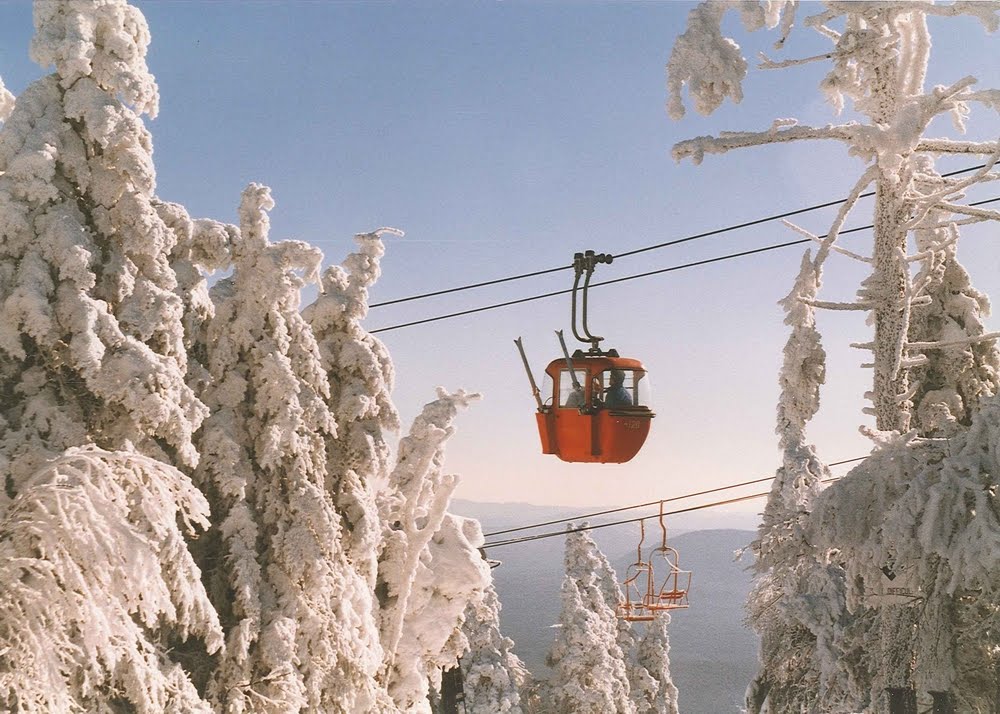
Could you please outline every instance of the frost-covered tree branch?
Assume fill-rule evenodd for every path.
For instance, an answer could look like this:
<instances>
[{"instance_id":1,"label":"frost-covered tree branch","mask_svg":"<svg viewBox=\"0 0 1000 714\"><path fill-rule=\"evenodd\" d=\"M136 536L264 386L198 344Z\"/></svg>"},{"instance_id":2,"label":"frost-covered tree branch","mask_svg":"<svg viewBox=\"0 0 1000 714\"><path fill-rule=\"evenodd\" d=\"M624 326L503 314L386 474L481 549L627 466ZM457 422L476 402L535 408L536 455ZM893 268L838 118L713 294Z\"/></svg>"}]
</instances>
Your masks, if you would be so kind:
<instances>
[{"instance_id":1,"label":"frost-covered tree branch","mask_svg":"<svg viewBox=\"0 0 1000 714\"><path fill-rule=\"evenodd\" d=\"M188 674L169 659L166 642L200 638L209 654L222 649L222 633L217 616L200 581L200 573L186 547L185 536L208 526L208 503L187 477L171 467L132 452L110 452L88 447L69 450L26 480L0 520L0 644L4 662L0 676L0 707L20 711L101 711L126 702L137 711L212 711L196 690Z\"/></svg>"},{"instance_id":2,"label":"frost-covered tree branch","mask_svg":"<svg viewBox=\"0 0 1000 714\"><path fill-rule=\"evenodd\" d=\"M871 259L857 254L834 244L830 240L831 236L836 239L836 234L833 229L827 236L818 236L807 230L787 220L783 220L782 223L795 232L819 244L821 253L824 255L832 251L863 263L871 264ZM810 304L816 304L815 301Z\"/></svg>"},{"instance_id":3,"label":"frost-covered tree branch","mask_svg":"<svg viewBox=\"0 0 1000 714\"><path fill-rule=\"evenodd\" d=\"M723 154L736 149L772 144L815 139L830 139L852 144L857 143L862 131L858 125L848 125L820 127L796 126L761 132L727 132L717 137L704 136L679 142L672 147L672 157L678 161L690 157L695 164L700 164L706 154Z\"/></svg>"},{"instance_id":4,"label":"frost-covered tree branch","mask_svg":"<svg viewBox=\"0 0 1000 714\"><path fill-rule=\"evenodd\" d=\"M467 603L480 595L489 583L489 568L477 551L484 541L477 523L448 514L446 510L457 483L457 476L444 473L442 466L444 445L454 431L453 421L459 410L478 399L480 395L460 390L452 394L439 387L437 400L427 403L400 444L396 463L379 506L385 528L378 570L381 642L386 653L383 674L396 704L405 711L424 711L430 686L439 684L440 669L456 663L468 644L451 636L461 625Z\"/></svg>"},{"instance_id":5,"label":"frost-covered tree branch","mask_svg":"<svg viewBox=\"0 0 1000 714\"><path fill-rule=\"evenodd\" d=\"M943 139L921 139L915 147L918 152L933 154L962 154L985 155L995 154L1000 148L1000 142L971 142Z\"/></svg>"},{"instance_id":6,"label":"frost-covered tree branch","mask_svg":"<svg viewBox=\"0 0 1000 714\"><path fill-rule=\"evenodd\" d=\"M954 17L962 15L967 15L977 18L988 32L996 32L1000 27L1000 3L993 0L958 0L948 4L931 4L925 10L926 14L947 17Z\"/></svg>"}]
</instances>

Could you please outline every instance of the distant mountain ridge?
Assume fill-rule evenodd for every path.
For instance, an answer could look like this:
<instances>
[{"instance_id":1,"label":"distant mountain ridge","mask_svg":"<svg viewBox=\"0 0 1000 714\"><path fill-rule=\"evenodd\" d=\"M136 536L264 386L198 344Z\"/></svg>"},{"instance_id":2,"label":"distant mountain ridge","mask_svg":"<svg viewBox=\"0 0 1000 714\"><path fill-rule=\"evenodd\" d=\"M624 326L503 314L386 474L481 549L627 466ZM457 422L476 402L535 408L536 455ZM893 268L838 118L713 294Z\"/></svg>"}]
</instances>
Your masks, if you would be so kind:
<instances>
[{"instance_id":1,"label":"distant mountain ridge","mask_svg":"<svg viewBox=\"0 0 1000 714\"><path fill-rule=\"evenodd\" d=\"M756 670L757 636L744 626L744 604L750 587L749 554L736 559L736 553L747 546L756 533L749 528L684 529L680 517L670 519L670 544L679 551L681 567L693 572L689 609L675 612L671 628L671 673L680 691L681 711L687 714L734 714L741 710L745 690ZM554 636L551 626L558 620L564 538L555 537L491 549L488 556L503 561L493 572L502 607L501 620L504 633L516 642L515 650L536 677L549 676L544 657ZM531 523L571 517L588 510L515 504L483 504L461 500L453 502L452 512L480 519L486 533ZM592 531L592 535L621 577L627 565L635 561L639 534L637 525L631 524ZM660 535L658 529L647 526L647 544ZM545 527L538 532L559 531L564 525ZM735 520L741 524L757 518L752 516ZM684 525L698 523L690 519Z\"/></svg>"}]
</instances>

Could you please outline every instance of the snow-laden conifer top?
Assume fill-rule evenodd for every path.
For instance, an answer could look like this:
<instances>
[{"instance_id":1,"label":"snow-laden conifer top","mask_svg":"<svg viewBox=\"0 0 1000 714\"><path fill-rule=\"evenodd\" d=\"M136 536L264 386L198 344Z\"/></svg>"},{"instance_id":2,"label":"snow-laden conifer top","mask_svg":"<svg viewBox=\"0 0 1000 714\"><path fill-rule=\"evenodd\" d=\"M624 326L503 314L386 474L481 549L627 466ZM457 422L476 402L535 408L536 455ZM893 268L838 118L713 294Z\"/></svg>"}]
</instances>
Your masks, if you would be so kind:
<instances>
[{"instance_id":1,"label":"snow-laden conifer top","mask_svg":"<svg viewBox=\"0 0 1000 714\"><path fill-rule=\"evenodd\" d=\"M44 67L53 66L62 86L67 89L84 77L91 78L100 89L113 96L120 96L137 112L155 117L158 110L158 88L145 60L150 40L148 25L142 13L122 0L62 0L58 2L35 2L34 9L36 33L31 44L31 58Z\"/></svg>"}]
</instances>

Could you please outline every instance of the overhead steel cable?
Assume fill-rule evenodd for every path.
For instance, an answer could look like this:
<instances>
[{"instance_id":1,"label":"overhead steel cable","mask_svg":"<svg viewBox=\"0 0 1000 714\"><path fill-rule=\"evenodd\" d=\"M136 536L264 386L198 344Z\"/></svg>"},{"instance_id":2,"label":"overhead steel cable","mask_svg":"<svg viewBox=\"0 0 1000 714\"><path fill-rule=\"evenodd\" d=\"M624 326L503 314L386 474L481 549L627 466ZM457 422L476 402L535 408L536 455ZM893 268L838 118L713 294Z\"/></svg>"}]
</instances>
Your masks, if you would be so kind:
<instances>
[{"instance_id":1,"label":"overhead steel cable","mask_svg":"<svg viewBox=\"0 0 1000 714\"><path fill-rule=\"evenodd\" d=\"M573 264L528 273L500 278L431 292L417 295L370 304L369 308L374 308L412 301L482 287L558 272L573 269Z\"/></svg>"},{"instance_id":2,"label":"overhead steel cable","mask_svg":"<svg viewBox=\"0 0 1000 714\"><path fill-rule=\"evenodd\" d=\"M658 518L661 514L655 513L650 515L592 525L587 525L572 527L559 531L537 534L483 544L483 549L511 545L562 536L572 533L587 531L639 522ZM769 496L769 491L749 495L663 512L661 516L669 516L728 505ZM842 477L833 477L826 479L822 479L819 483L829 483L838 480Z\"/></svg>"},{"instance_id":3,"label":"overhead steel cable","mask_svg":"<svg viewBox=\"0 0 1000 714\"><path fill-rule=\"evenodd\" d=\"M830 207L843 203L848 199L839 199L773 215L656 244L616 254L614 258L621 258L701 239L817 210ZM573 264L561 266L515 275L389 300L370 304L368 308L374 308L413 301L483 287L509 282L572 269ZM982 164L950 172L940 175L944 178L985 168L986 164ZM874 196L874 191L860 194L859 199Z\"/></svg>"},{"instance_id":4,"label":"overhead steel cable","mask_svg":"<svg viewBox=\"0 0 1000 714\"><path fill-rule=\"evenodd\" d=\"M811 206L723 228L713 230L690 236L620 253L614 254L615 259L626 257L695 240L749 227L762 223L782 219L801 214L830 207L844 203L847 199L845 198ZM986 164L977 165L942 174L941 178L945 178L985 168ZM875 190L858 195L858 199L871 197L875 195Z\"/></svg>"},{"instance_id":5,"label":"overhead steel cable","mask_svg":"<svg viewBox=\"0 0 1000 714\"><path fill-rule=\"evenodd\" d=\"M584 520L595 517L653 506L662 503L673 502L761 483L774 480L775 476L770 476L743 482L668 498L655 500L643 503L620 507L537 523L529 525L495 531L484 534L485 538L571 522ZM850 459L834 462L827 465L829 467L837 466L859 461L868 457L857 457Z\"/></svg>"},{"instance_id":6,"label":"overhead steel cable","mask_svg":"<svg viewBox=\"0 0 1000 714\"><path fill-rule=\"evenodd\" d=\"M668 267L590 284L590 288L613 284L655 275L687 269L748 256L812 242L809 237L762 247ZM372 334L405 328L501 308L523 303L572 293L572 289L565 289L527 297L488 305L371 330ZM841 231L838 235L844 235L870 229L874 226L870 224ZM989 199L970 203L969 206L977 206L1000 201L1000 196ZM824 234L816 237L822 239L828 236Z\"/></svg>"}]
</instances>

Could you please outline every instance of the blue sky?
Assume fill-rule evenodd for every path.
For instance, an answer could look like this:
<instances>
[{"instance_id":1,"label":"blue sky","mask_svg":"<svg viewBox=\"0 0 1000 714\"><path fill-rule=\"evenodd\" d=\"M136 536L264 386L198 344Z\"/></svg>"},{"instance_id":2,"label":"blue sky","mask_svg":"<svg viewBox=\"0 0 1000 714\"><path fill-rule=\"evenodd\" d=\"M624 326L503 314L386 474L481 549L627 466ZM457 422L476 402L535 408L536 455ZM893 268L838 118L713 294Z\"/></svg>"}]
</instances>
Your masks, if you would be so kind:
<instances>
[{"instance_id":1,"label":"blue sky","mask_svg":"<svg viewBox=\"0 0 1000 714\"><path fill-rule=\"evenodd\" d=\"M362 2L140 2L154 36L149 61L161 89L161 115L152 123L160 197L183 203L193 215L235 222L240 191L253 180L273 189L272 239L297 238L319 245L332 263L353 249L352 234L388 224L407 231L405 239L390 239L373 302L567 264L576 250L624 251L845 196L861 170L839 145L803 144L747 150L706 160L702 166L673 163L668 150L677 140L727 129L764 129L774 118L792 116L812 125L838 121L816 90L822 66L750 74L744 102L706 118L691 112L679 123L667 118L664 65L691 3ZM481 391L485 399L460 416L445 467L462 475L461 498L588 507L644 501L772 474L778 462L774 424L778 366L786 335L777 301L789 290L802 250L791 249L593 290L590 327L623 353L643 360L650 371L658 416L642 454L621 466L568 465L538 452L531 395L512 339L522 335L536 374L558 353L553 330L569 327L569 299L558 298L380 334L392 352L397 370L396 400L407 426L437 385ZM809 432L828 462L864 455L870 446L857 432L870 373L858 367L867 356L846 346L869 338L861 316L820 315L830 362L822 409ZM996 37L965 19L934 22L935 46L928 86L976 74L984 87L1000 87ZM776 223L635 256L599 268L597 279L608 279L793 239L791 232ZM374 310L367 321L370 329L570 287L571 274L560 274ZM30 4L0 2L0 76L15 94L43 72L26 57L31 31ZM1000 293L996 228L967 231L959 252L978 288ZM849 300L862 274L845 260L829 261L823 297ZM775 40L768 32L746 35L732 16L731 30L750 58ZM805 56L828 48L801 28L781 56ZM999 135L997 117L976 114L969 137L992 139ZM832 214L821 211L798 219L806 228L823 234ZM863 206L848 225L868 223L871 206ZM863 253L866 234L844 241Z\"/></svg>"}]
</instances>

